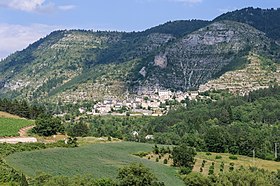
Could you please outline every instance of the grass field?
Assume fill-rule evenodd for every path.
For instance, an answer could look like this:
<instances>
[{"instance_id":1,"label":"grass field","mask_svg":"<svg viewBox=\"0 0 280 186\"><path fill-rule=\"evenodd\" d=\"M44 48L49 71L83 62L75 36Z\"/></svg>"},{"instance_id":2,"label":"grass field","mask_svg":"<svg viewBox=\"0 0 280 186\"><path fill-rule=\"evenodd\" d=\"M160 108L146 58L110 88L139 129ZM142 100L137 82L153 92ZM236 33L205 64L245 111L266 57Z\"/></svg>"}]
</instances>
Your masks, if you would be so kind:
<instances>
[{"instance_id":1,"label":"grass field","mask_svg":"<svg viewBox=\"0 0 280 186\"><path fill-rule=\"evenodd\" d=\"M152 170L160 181L164 181L167 186L179 186L184 184L176 174L176 170L175 168L132 155L133 154L141 151L148 152L152 151L154 145L129 142L118 142L114 143L101 143L86 145L77 148L69 149L57 148L59 149L49 149L37 151L17 153L11 155L5 158L8 164L15 168L15 169L23 172L27 175L32 177L39 171L48 173L54 175L65 175L69 176L90 174L96 177L105 177L116 178L118 169L132 162L140 162Z\"/></svg>"},{"instance_id":2,"label":"grass field","mask_svg":"<svg viewBox=\"0 0 280 186\"><path fill-rule=\"evenodd\" d=\"M18 132L21 128L35 124L34 123L34 121L23 119L10 118L6 118L0 117L0 137L11 136L17 136L19 135Z\"/></svg>"}]
</instances>

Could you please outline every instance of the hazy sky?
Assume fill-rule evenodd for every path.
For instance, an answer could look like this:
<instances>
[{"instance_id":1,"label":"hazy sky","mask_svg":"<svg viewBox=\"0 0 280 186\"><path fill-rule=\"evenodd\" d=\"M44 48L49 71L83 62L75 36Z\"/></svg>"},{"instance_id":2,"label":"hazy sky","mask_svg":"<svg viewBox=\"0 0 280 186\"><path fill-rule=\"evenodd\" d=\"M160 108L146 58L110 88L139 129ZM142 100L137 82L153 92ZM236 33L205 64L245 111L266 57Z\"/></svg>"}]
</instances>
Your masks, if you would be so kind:
<instances>
[{"instance_id":1,"label":"hazy sky","mask_svg":"<svg viewBox=\"0 0 280 186\"><path fill-rule=\"evenodd\" d=\"M203 19L210 20L225 12L246 7L275 8L280 7L280 0L0 0L0 59L15 51L23 49L31 43L46 35L52 31L58 29L68 29L72 28L100 30L140 31L171 20L194 19Z\"/></svg>"}]
</instances>

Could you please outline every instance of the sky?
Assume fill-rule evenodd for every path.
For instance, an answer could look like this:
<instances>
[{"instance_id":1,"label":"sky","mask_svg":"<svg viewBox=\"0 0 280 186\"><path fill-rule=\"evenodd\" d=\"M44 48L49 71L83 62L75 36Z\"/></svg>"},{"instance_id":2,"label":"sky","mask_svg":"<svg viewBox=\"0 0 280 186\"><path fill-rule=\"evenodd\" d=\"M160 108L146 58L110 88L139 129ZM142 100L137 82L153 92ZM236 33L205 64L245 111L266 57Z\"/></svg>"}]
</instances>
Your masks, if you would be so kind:
<instances>
[{"instance_id":1,"label":"sky","mask_svg":"<svg viewBox=\"0 0 280 186\"><path fill-rule=\"evenodd\" d=\"M103 30L126 31L140 31L170 21L177 20L196 19L211 20L223 13L247 7L272 8L280 8L280 0L0 0L0 59L4 58L15 51L24 49L30 44L43 37L55 30L62 29L82 29Z\"/></svg>"}]
</instances>

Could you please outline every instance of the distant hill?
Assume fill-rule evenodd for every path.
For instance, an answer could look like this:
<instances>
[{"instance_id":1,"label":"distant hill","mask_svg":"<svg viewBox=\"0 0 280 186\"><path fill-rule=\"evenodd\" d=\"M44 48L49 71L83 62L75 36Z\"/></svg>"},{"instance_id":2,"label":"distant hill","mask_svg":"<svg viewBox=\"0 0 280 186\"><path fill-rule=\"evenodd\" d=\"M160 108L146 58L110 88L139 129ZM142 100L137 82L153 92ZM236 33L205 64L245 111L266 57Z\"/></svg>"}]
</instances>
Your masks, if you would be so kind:
<instances>
[{"instance_id":1,"label":"distant hill","mask_svg":"<svg viewBox=\"0 0 280 186\"><path fill-rule=\"evenodd\" d=\"M276 60L279 51L275 50L271 40L266 37L264 33L246 24L230 21L218 21L191 33L186 35L170 43L158 52L148 60L144 60L141 64L137 78L135 81L139 85L136 87L151 88L156 85L176 90L186 90L197 87L200 85L205 83L211 79L218 77L228 71L242 68L248 62L245 56L249 54L249 52L257 53ZM277 55L271 54L271 52L277 53Z\"/></svg>"},{"instance_id":2,"label":"distant hill","mask_svg":"<svg viewBox=\"0 0 280 186\"><path fill-rule=\"evenodd\" d=\"M185 20L169 22L146 30L142 32L114 32L78 30L58 30L30 45L25 49L15 53L0 62L0 97L26 98L31 101L38 100L50 100L54 102L101 99L105 97L114 97L123 98L127 93L151 90L157 88L177 90L188 90L197 89L200 85L218 77L228 71L244 68L248 62L246 57L250 52L271 60L276 63L280 59L278 39L279 23L278 15L279 9L267 10L248 8L221 15L212 21L192 20ZM274 20L271 24L266 23L267 18Z\"/></svg>"},{"instance_id":3,"label":"distant hill","mask_svg":"<svg viewBox=\"0 0 280 186\"><path fill-rule=\"evenodd\" d=\"M188 34L201 28L204 27L210 23L210 21L200 20L179 20L177 21L170 21L168 22L155 27L150 28L143 32L143 34L159 33L170 34L176 37L179 37Z\"/></svg>"},{"instance_id":4,"label":"distant hill","mask_svg":"<svg viewBox=\"0 0 280 186\"><path fill-rule=\"evenodd\" d=\"M239 10L237 10L223 14L215 19L213 20L215 21L226 20L230 20L244 23L250 25L263 32L270 38L278 40L280 40L280 8L274 9L273 8L269 9L264 9L256 8L248 7L250 8L246 8Z\"/></svg>"}]
</instances>

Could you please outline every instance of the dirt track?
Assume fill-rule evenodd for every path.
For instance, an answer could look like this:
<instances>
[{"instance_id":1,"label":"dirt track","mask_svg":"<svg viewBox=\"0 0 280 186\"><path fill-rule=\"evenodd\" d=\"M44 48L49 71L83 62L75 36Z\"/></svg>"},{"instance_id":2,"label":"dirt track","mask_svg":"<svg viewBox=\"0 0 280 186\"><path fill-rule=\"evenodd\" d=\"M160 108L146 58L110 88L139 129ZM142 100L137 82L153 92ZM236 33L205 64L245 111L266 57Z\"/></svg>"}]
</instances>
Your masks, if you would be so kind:
<instances>
[{"instance_id":1,"label":"dirt track","mask_svg":"<svg viewBox=\"0 0 280 186\"><path fill-rule=\"evenodd\" d=\"M34 127L34 125L32 126L28 126L20 129L18 133L19 133L20 137L24 137L28 136L27 133L28 131Z\"/></svg>"}]
</instances>

